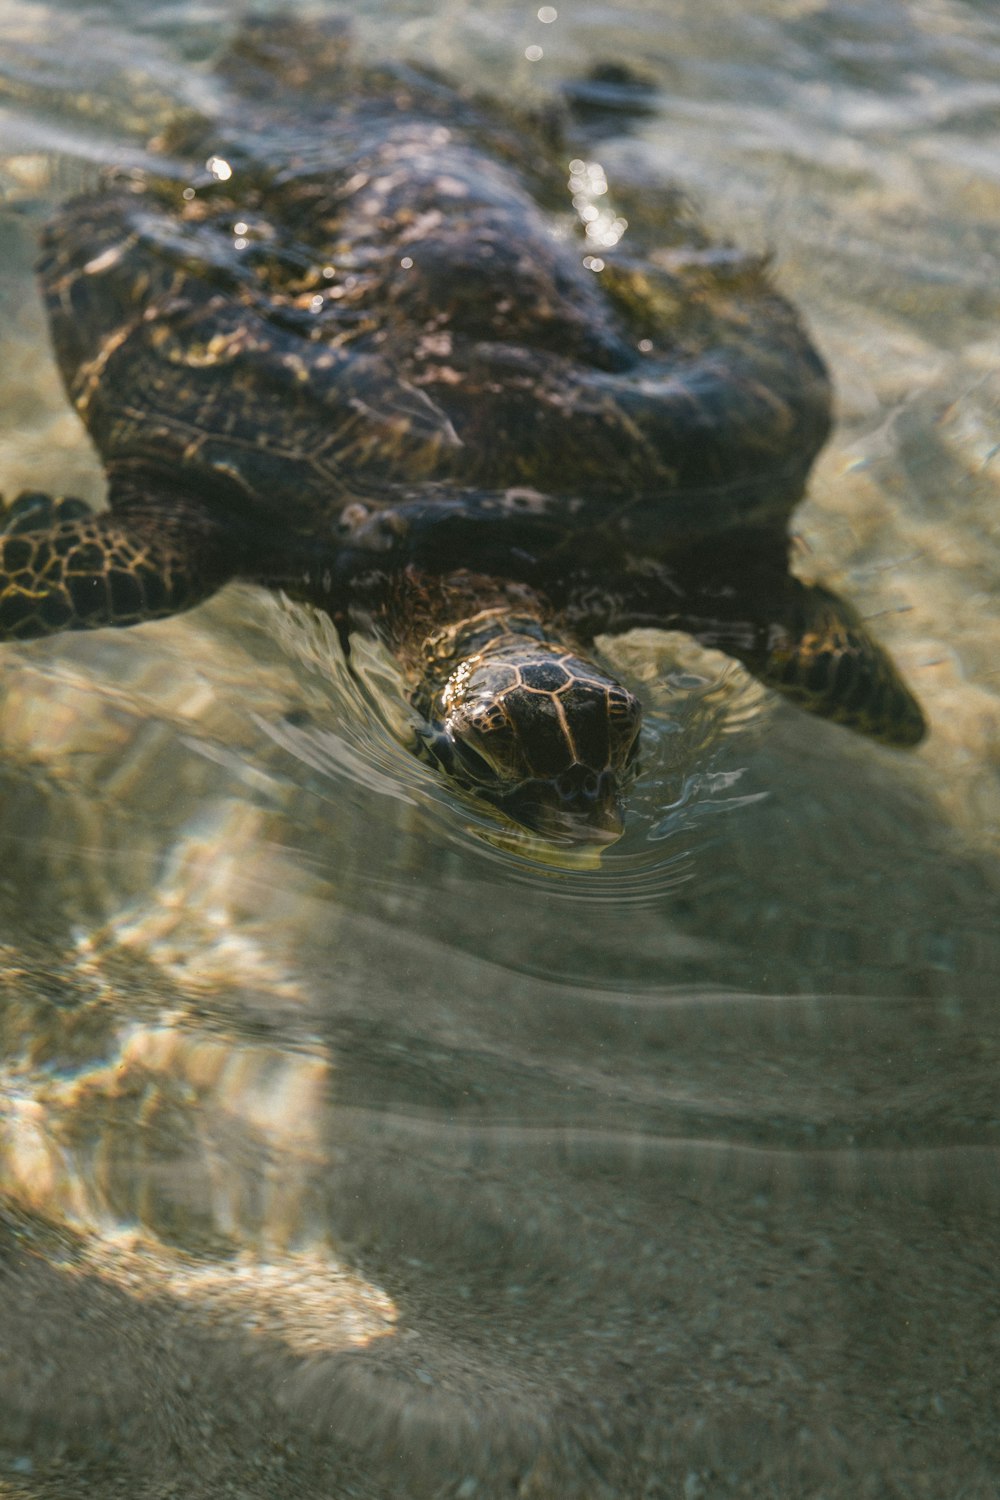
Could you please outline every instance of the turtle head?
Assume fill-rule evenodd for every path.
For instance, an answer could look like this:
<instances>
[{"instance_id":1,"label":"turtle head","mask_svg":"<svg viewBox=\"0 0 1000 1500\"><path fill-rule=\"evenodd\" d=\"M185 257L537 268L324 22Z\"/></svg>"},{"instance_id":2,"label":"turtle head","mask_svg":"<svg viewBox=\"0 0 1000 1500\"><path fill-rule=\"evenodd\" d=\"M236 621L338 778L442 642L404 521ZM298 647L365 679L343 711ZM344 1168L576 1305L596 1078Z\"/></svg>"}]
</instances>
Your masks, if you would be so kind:
<instances>
[{"instance_id":1,"label":"turtle head","mask_svg":"<svg viewBox=\"0 0 1000 1500\"><path fill-rule=\"evenodd\" d=\"M566 648L526 636L504 635L459 661L436 699L434 756L452 777L501 809L510 819L558 843L609 843L621 835L623 820L622 795L634 768L642 713L637 698L593 662Z\"/></svg>"}]
</instances>

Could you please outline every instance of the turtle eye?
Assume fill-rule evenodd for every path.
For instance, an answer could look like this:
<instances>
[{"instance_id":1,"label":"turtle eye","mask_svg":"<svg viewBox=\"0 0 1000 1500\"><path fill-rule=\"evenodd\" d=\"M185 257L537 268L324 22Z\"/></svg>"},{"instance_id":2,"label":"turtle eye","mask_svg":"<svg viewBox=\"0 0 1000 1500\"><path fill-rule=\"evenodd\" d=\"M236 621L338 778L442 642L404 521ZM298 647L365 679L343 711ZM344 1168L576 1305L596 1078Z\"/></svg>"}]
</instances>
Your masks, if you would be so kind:
<instances>
[{"instance_id":1,"label":"turtle eye","mask_svg":"<svg viewBox=\"0 0 1000 1500\"><path fill-rule=\"evenodd\" d=\"M494 767L461 736L453 736L452 743L455 753L457 766L463 769L473 776L478 783L493 783L497 781L497 773Z\"/></svg>"}]
</instances>

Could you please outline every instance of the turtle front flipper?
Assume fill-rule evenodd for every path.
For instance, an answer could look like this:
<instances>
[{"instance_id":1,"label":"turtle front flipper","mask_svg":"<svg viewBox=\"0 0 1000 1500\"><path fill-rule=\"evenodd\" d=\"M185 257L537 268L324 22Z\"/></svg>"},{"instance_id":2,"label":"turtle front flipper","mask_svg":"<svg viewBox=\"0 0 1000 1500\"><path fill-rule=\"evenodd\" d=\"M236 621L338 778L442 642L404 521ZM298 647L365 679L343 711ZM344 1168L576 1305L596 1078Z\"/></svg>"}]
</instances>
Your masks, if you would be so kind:
<instances>
[{"instance_id":1,"label":"turtle front flipper","mask_svg":"<svg viewBox=\"0 0 1000 1500\"><path fill-rule=\"evenodd\" d=\"M780 600L780 611L758 629L753 645L729 640L724 648L740 660L758 679L795 701L802 708L889 745L903 748L918 744L927 731L922 709L901 678L889 655L874 639L853 607L824 587L788 578Z\"/></svg>"},{"instance_id":2,"label":"turtle front flipper","mask_svg":"<svg viewBox=\"0 0 1000 1500\"><path fill-rule=\"evenodd\" d=\"M17 498L0 520L0 639L26 639L65 630L130 625L184 611L205 599L236 571L224 528L198 506L172 502L138 504L94 514L80 501L29 492Z\"/></svg>"}]
</instances>

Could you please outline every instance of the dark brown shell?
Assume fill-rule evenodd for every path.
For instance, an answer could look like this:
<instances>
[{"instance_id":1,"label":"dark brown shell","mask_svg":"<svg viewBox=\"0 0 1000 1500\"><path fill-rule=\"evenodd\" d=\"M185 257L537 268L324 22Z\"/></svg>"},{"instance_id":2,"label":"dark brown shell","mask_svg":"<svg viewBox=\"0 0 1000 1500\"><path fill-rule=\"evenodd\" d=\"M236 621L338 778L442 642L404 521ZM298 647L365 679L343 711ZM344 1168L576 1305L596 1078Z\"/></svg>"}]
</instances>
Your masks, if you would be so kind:
<instances>
[{"instance_id":1,"label":"dark brown shell","mask_svg":"<svg viewBox=\"0 0 1000 1500\"><path fill-rule=\"evenodd\" d=\"M266 532L272 547L285 536L324 539L346 507L389 508L425 489L431 507L439 494L531 492L544 496L547 521L566 529L616 525L632 552L661 556L676 535L707 535L738 522L780 531L829 426L826 372L791 306L775 292L759 259L712 250L679 219L671 230L661 203L655 241L632 222L617 245L594 254L567 195L553 212L553 184L567 176L566 154L502 109L471 100L432 75L353 66L338 35L312 67L299 54L297 94L261 86L296 59L295 49L263 34L232 55L223 70L238 93L227 105L225 132L214 122L185 123L160 176L134 173L71 205L48 230L40 270L64 381L109 470L112 499L153 475Z\"/></svg>"}]
</instances>

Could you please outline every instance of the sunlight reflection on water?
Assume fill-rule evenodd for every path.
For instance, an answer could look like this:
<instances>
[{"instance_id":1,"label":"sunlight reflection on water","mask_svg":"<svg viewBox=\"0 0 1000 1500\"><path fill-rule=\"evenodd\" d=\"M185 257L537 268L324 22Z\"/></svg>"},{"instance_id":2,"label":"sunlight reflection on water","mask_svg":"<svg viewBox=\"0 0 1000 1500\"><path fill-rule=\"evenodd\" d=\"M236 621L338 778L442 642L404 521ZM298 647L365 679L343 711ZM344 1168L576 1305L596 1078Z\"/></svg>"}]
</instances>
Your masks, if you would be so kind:
<instances>
[{"instance_id":1,"label":"sunlight reflection on water","mask_svg":"<svg viewBox=\"0 0 1000 1500\"><path fill-rule=\"evenodd\" d=\"M404 750L398 690L374 653L356 682L322 621L249 589L231 589L192 616L139 630L4 649L0 682L0 1158L6 1372L0 1385L0 1474L13 1497L161 1493L172 1483L199 1500L236 1483L250 1496L635 1497L993 1495L996 1172L998 791L997 190L992 118L1000 100L1000 34L989 8L966 5L758 0L740 10L642 3L547 21L500 4L360 7L373 50L416 51L497 88L556 85L595 58L624 55L654 73L656 110L628 135L606 122L579 150L611 224L677 177L721 235L776 253L778 281L804 308L837 377L840 424L796 519L800 562L860 602L926 702L934 733L916 757L897 756L777 704L735 667L676 638L640 632L602 646L644 700L650 729L622 843L573 869L500 837L494 816L451 791ZM180 107L209 108L216 88L202 63L231 27L225 8L16 6L0 0L0 154L3 341L0 482L101 496L101 477L56 382L29 273L38 222L107 160L140 160L146 138Z\"/></svg>"}]
</instances>

